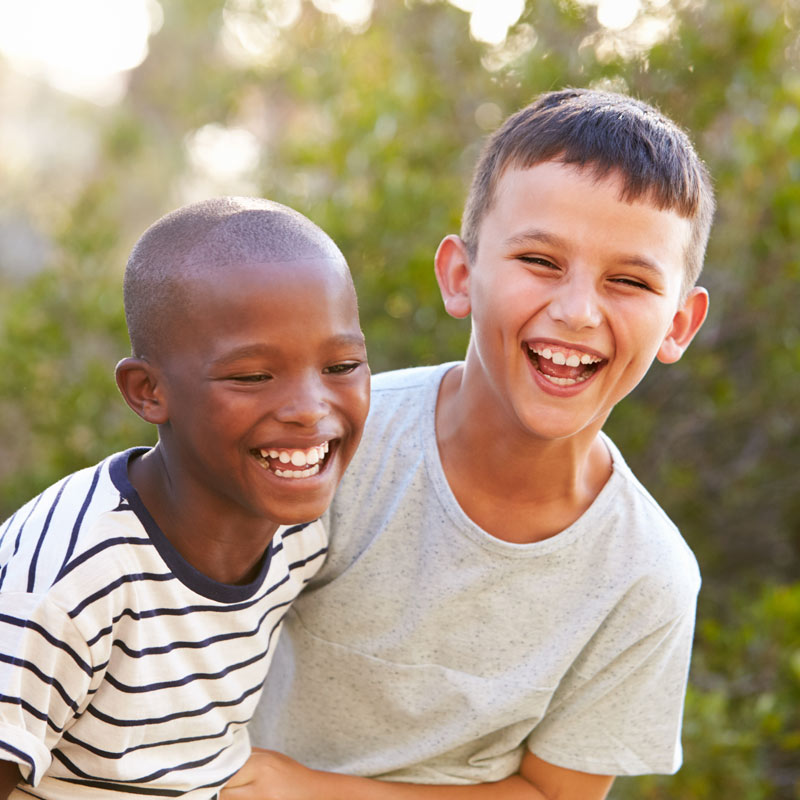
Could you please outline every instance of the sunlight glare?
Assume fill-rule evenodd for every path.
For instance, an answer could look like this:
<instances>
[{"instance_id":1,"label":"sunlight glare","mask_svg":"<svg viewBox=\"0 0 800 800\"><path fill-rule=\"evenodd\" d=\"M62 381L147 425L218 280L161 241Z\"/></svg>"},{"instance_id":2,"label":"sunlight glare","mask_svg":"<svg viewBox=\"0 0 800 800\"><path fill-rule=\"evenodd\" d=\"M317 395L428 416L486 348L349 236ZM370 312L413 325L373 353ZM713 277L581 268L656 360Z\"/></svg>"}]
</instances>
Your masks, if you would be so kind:
<instances>
[{"instance_id":1,"label":"sunlight glare","mask_svg":"<svg viewBox=\"0 0 800 800\"><path fill-rule=\"evenodd\" d=\"M374 0L311 0L317 9L325 13L337 16L345 26L355 30L363 30L368 24L371 19L374 4Z\"/></svg>"},{"instance_id":2,"label":"sunlight glare","mask_svg":"<svg viewBox=\"0 0 800 800\"><path fill-rule=\"evenodd\" d=\"M505 41L508 34L508 29L520 19L525 7L525 0L449 0L450 4L470 14L470 32L473 38L479 41L494 45L498 45Z\"/></svg>"},{"instance_id":3,"label":"sunlight glare","mask_svg":"<svg viewBox=\"0 0 800 800\"><path fill-rule=\"evenodd\" d=\"M195 169L215 179L222 180L238 178L256 169L260 159L260 146L257 138L249 131L243 128L226 127L216 123L212 123L204 126L193 133L187 141L186 145L190 161Z\"/></svg>"},{"instance_id":4,"label":"sunlight glare","mask_svg":"<svg viewBox=\"0 0 800 800\"><path fill-rule=\"evenodd\" d=\"M266 64L280 52L280 38L282 30L293 26L299 19L302 9L300 0L227 0L223 9L223 26L221 32L221 40L226 53L237 63L242 65L253 64Z\"/></svg>"},{"instance_id":5,"label":"sunlight glare","mask_svg":"<svg viewBox=\"0 0 800 800\"><path fill-rule=\"evenodd\" d=\"M598 22L604 27L611 30L622 30L630 26L636 19L641 9L641 0L600 0L597 4L597 14Z\"/></svg>"},{"instance_id":6,"label":"sunlight glare","mask_svg":"<svg viewBox=\"0 0 800 800\"><path fill-rule=\"evenodd\" d=\"M57 89L103 104L113 103L120 98L125 89L123 73L141 64L148 54L148 36L160 27L162 16L161 8L155 0L12 0L0 0L0 51L18 72L42 78Z\"/></svg>"}]
</instances>

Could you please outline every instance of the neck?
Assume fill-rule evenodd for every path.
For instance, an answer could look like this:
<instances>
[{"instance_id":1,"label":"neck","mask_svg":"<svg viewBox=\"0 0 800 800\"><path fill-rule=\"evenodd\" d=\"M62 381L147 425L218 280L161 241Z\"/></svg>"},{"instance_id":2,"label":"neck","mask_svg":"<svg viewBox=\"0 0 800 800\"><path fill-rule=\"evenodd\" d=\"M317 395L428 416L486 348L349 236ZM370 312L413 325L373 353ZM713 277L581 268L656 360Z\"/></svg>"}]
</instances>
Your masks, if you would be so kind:
<instances>
[{"instance_id":1,"label":"neck","mask_svg":"<svg viewBox=\"0 0 800 800\"><path fill-rule=\"evenodd\" d=\"M444 469L451 487L463 509L477 524L497 537L522 542L543 539L556 534L576 520L590 505L611 475L611 458L599 435L600 424L568 438L555 440L542 439L518 428L511 429L505 416L470 378L465 366L449 371L443 380L438 398L436 418L437 439ZM496 519L503 519L503 531L492 529Z\"/></svg>"},{"instance_id":2,"label":"neck","mask_svg":"<svg viewBox=\"0 0 800 800\"><path fill-rule=\"evenodd\" d=\"M229 509L223 510L181 478L178 470L171 469L160 442L150 451L129 464L129 479L162 532L183 558L197 570L216 581L231 585L248 583L256 577L264 552L278 527L278 523L242 514L234 518Z\"/></svg>"}]
</instances>

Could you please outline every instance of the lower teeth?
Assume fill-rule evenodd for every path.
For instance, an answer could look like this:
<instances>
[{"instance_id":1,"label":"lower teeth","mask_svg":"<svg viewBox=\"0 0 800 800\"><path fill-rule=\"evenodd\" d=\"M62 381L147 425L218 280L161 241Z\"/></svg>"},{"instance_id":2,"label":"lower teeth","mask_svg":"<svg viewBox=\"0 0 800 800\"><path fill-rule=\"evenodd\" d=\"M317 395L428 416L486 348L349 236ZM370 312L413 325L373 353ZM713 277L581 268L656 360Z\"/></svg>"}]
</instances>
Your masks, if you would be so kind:
<instances>
[{"instance_id":1,"label":"lower teeth","mask_svg":"<svg viewBox=\"0 0 800 800\"><path fill-rule=\"evenodd\" d=\"M588 374L584 374L577 378L565 378L547 375L540 370L538 371L549 381L561 386L574 385L586 380L591 376Z\"/></svg>"},{"instance_id":2,"label":"lower teeth","mask_svg":"<svg viewBox=\"0 0 800 800\"><path fill-rule=\"evenodd\" d=\"M300 470L284 470L278 469L272 470L277 476L287 478L306 478L319 473L320 469L319 463L306 469Z\"/></svg>"}]
</instances>

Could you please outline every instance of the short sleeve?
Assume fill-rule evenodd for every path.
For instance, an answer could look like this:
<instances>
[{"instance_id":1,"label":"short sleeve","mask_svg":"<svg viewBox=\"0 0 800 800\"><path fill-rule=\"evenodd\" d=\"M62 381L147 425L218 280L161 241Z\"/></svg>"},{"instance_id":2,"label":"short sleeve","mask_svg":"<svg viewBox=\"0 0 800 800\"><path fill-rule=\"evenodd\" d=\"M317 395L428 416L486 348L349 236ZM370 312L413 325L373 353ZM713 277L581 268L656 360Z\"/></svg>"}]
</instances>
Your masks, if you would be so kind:
<instances>
[{"instance_id":1,"label":"short sleeve","mask_svg":"<svg viewBox=\"0 0 800 800\"><path fill-rule=\"evenodd\" d=\"M18 763L24 778L35 786L50 764L50 752L60 739L64 729L83 706L91 686L93 674L88 647L68 615L62 610L41 596L18 592L5 592L0 595L0 758Z\"/></svg>"},{"instance_id":2,"label":"short sleeve","mask_svg":"<svg viewBox=\"0 0 800 800\"><path fill-rule=\"evenodd\" d=\"M535 755L555 765L596 774L631 775L654 773L672 774L680 767L682 756L680 736L694 627L695 612L693 608L665 624L624 650L599 670L591 674L582 673L580 657L557 690L545 717L528 738L528 747Z\"/></svg>"}]
</instances>

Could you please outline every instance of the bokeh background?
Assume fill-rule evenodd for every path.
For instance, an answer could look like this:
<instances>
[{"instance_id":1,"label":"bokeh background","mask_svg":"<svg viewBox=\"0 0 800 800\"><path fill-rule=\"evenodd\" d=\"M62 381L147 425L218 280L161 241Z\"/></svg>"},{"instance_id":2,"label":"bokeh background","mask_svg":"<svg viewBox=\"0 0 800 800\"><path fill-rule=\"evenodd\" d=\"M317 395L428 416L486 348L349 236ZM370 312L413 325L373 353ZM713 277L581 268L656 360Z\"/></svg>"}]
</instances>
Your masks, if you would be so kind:
<instances>
[{"instance_id":1,"label":"bokeh background","mask_svg":"<svg viewBox=\"0 0 800 800\"><path fill-rule=\"evenodd\" d=\"M656 365L640 387L615 410L607 426L639 476L679 525L700 560L704 578L684 733L685 765L675 778L619 779L613 798L800 799L800 424L800 2L793 0L283 0L0 0L0 519L59 476L154 435L122 404L112 380L113 365L128 352L119 286L128 250L147 224L184 202L223 193L264 195L296 207L325 228L340 244L354 270L373 371L461 357L469 328L444 316L433 276L431 259L441 236L458 230L465 189L481 142L503 119L543 90L571 85L620 89L652 102L688 129L715 177L720 206L702 281L712 294L711 317L682 362L667 368Z\"/></svg>"}]
</instances>

